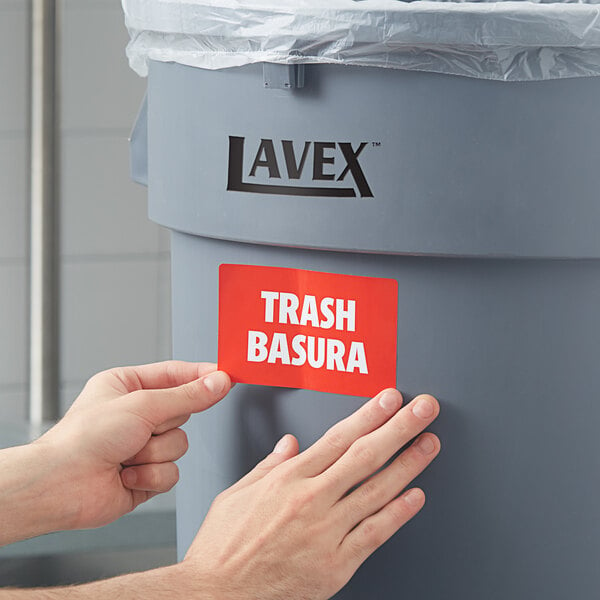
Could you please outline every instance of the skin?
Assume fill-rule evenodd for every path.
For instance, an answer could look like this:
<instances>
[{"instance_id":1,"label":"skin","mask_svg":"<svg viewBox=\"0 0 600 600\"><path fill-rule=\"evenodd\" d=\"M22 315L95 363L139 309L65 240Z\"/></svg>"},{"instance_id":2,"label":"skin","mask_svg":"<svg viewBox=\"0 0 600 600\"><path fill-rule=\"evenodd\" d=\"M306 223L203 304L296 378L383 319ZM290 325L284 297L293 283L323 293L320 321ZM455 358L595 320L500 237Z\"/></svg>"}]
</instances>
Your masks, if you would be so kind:
<instances>
[{"instance_id":1,"label":"skin","mask_svg":"<svg viewBox=\"0 0 600 600\"><path fill-rule=\"evenodd\" d=\"M441 445L436 435L421 432L438 416L439 406L434 397L422 395L403 407L400 392L386 389L351 416L333 426L322 438L301 454L295 437L287 434L259 465L215 500L184 560L176 565L79 586L30 590L0 590L0 600L116 597L221 600L316 600L330 598L346 584L362 562L424 507L425 497L421 489L408 489L412 480L437 456ZM210 364L171 362L112 370L93 377L62 421L36 442L0 452L0 545L55 530L96 527L112 521L157 493L169 490L179 478L174 462L187 451L187 441L180 427L192 413L203 411L224 397L231 387L229 377ZM415 441L384 469L380 470L397 451L416 437Z\"/></svg>"}]
</instances>

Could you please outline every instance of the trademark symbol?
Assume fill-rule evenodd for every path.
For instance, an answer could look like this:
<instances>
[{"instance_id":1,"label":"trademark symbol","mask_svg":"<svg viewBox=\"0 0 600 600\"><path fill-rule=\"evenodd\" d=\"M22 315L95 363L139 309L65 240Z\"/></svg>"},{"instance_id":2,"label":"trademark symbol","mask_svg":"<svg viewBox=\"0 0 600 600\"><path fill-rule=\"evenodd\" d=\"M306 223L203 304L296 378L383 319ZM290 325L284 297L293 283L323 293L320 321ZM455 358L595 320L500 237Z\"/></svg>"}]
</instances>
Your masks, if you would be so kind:
<instances>
[{"instance_id":1,"label":"trademark symbol","mask_svg":"<svg viewBox=\"0 0 600 600\"><path fill-rule=\"evenodd\" d=\"M381 142L377 141L373 141L372 144L373 147L380 147L382 145Z\"/></svg>"}]
</instances>

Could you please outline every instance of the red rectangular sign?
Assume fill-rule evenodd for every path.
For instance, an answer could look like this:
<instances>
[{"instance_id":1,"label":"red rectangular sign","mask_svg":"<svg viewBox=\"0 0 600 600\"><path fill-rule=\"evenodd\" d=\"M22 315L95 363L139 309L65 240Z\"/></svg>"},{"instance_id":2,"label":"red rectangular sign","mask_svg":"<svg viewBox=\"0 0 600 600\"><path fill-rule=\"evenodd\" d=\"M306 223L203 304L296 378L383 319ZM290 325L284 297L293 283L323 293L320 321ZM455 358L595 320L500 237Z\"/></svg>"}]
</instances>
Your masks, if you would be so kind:
<instances>
[{"instance_id":1,"label":"red rectangular sign","mask_svg":"<svg viewBox=\"0 0 600 600\"><path fill-rule=\"evenodd\" d=\"M398 289L397 280L336 274L285 268L245 265L221 264L219 281L219 368L227 372L235 382L307 389L360 396L373 396L382 389L396 386L397 321Z\"/></svg>"}]
</instances>

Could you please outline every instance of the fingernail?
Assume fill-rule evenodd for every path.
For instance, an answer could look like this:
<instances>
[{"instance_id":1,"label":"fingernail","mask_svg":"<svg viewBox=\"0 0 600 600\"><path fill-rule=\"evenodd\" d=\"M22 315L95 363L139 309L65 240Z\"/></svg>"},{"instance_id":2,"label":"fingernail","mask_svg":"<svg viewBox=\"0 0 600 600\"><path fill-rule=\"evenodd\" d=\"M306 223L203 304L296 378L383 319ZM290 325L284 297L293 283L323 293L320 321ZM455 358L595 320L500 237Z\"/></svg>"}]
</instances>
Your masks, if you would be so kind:
<instances>
[{"instance_id":1,"label":"fingernail","mask_svg":"<svg viewBox=\"0 0 600 600\"><path fill-rule=\"evenodd\" d=\"M417 489L413 489L408 492L404 495L404 500L411 506L415 507L420 505L423 501L423 492Z\"/></svg>"},{"instance_id":2,"label":"fingernail","mask_svg":"<svg viewBox=\"0 0 600 600\"><path fill-rule=\"evenodd\" d=\"M137 480L137 475L135 471L136 470L128 469L124 471L123 475L124 483L128 486L134 486Z\"/></svg>"},{"instance_id":3,"label":"fingernail","mask_svg":"<svg viewBox=\"0 0 600 600\"><path fill-rule=\"evenodd\" d=\"M205 386L211 394L216 395L222 393L225 388L227 384L227 375L221 371L217 371L206 376L203 381Z\"/></svg>"},{"instance_id":4,"label":"fingernail","mask_svg":"<svg viewBox=\"0 0 600 600\"><path fill-rule=\"evenodd\" d=\"M416 445L418 449L422 454L427 455L431 454L435 449L435 445L430 436L422 436L417 440Z\"/></svg>"},{"instance_id":5,"label":"fingernail","mask_svg":"<svg viewBox=\"0 0 600 600\"><path fill-rule=\"evenodd\" d=\"M393 412L397 411L401 404L401 397L399 393L391 390L387 390L380 396L379 401L380 406L387 412Z\"/></svg>"},{"instance_id":6,"label":"fingernail","mask_svg":"<svg viewBox=\"0 0 600 600\"><path fill-rule=\"evenodd\" d=\"M278 441L274 448L273 453L284 453L288 446L288 440L287 435L286 435Z\"/></svg>"},{"instance_id":7,"label":"fingernail","mask_svg":"<svg viewBox=\"0 0 600 600\"><path fill-rule=\"evenodd\" d=\"M412 409L414 415L422 419L427 419L434 415L434 405L432 401L428 398L425 397L418 400L415 404Z\"/></svg>"}]
</instances>

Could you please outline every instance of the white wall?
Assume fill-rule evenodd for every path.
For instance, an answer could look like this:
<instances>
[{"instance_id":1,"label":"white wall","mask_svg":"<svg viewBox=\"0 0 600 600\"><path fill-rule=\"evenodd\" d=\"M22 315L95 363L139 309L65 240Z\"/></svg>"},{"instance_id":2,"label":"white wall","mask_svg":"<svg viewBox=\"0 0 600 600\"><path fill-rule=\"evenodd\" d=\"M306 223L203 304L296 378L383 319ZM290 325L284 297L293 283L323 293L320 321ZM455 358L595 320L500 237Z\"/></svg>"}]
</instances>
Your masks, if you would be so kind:
<instances>
[{"instance_id":1,"label":"white wall","mask_svg":"<svg viewBox=\"0 0 600 600\"><path fill-rule=\"evenodd\" d=\"M170 281L168 233L146 219L146 189L129 181L128 136L145 89L145 82L128 69L124 48L128 39L119 0L62 0L60 68L61 72L61 238L61 284L62 296L60 352L61 364L61 400L63 409L72 402L89 376L107 367L161 360L170 357ZM28 149L28 0L0 0L0 422L26 419L28 340Z\"/></svg>"}]
</instances>

